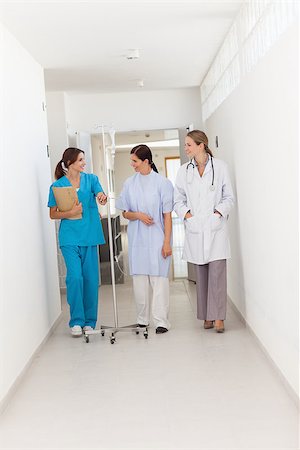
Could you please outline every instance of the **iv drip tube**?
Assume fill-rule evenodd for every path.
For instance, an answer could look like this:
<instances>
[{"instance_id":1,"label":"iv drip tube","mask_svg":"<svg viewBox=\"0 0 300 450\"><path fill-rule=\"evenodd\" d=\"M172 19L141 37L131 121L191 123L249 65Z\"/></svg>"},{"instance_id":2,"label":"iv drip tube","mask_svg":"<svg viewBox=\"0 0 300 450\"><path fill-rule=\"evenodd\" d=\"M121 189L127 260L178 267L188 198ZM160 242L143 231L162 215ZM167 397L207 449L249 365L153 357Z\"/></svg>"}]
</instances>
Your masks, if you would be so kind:
<instances>
[{"instance_id":1,"label":"iv drip tube","mask_svg":"<svg viewBox=\"0 0 300 450\"><path fill-rule=\"evenodd\" d=\"M108 200L107 205L107 214L108 228L109 246L110 256L111 274L112 284L114 312L114 318L115 328L118 328L117 299L116 301L115 277L114 258L113 240L112 229L111 218L110 205L111 195L109 183L108 168L108 152L109 148L105 144L105 138L104 127L102 124L102 141L104 153L104 164L107 182L107 196Z\"/></svg>"}]
</instances>

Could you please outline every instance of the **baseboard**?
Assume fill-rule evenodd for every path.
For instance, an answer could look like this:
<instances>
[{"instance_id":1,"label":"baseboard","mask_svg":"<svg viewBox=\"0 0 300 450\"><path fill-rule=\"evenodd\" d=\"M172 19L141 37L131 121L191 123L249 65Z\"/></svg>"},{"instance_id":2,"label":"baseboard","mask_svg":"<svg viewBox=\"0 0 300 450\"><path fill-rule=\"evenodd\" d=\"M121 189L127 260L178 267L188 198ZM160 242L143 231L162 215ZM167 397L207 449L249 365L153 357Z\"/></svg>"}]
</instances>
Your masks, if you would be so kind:
<instances>
[{"instance_id":1,"label":"baseboard","mask_svg":"<svg viewBox=\"0 0 300 450\"><path fill-rule=\"evenodd\" d=\"M299 411L300 409L300 401L299 397L297 393L290 384L278 366L272 358L267 350L254 331L242 314L228 295L228 301L235 312L239 319L246 327L254 339L268 361L271 365L274 371L284 386L288 394L295 404Z\"/></svg>"},{"instance_id":2,"label":"baseboard","mask_svg":"<svg viewBox=\"0 0 300 450\"><path fill-rule=\"evenodd\" d=\"M0 402L0 416L4 412L9 403L15 394L20 384L23 380L27 372L38 353L40 353L54 331L62 320L62 311L49 330L47 334L39 345L34 352L12 385L4 397Z\"/></svg>"}]
</instances>

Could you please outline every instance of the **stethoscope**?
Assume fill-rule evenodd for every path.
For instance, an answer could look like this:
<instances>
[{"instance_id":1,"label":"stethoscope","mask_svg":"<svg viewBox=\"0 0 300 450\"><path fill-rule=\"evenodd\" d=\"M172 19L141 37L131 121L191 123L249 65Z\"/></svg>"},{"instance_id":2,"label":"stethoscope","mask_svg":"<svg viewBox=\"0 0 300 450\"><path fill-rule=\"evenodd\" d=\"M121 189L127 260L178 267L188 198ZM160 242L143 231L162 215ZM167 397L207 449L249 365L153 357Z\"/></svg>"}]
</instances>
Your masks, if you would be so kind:
<instances>
[{"instance_id":1,"label":"stethoscope","mask_svg":"<svg viewBox=\"0 0 300 450\"><path fill-rule=\"evenodd\" d=\"M193 157L187 165L186 168L187 179L187 183L192 183L194 175L194 169L196 167L196 163L192 161L195 161ZM210 155L210 159L212 171L212 182L210 188L211 191L215 191L214 180L215 175L214 170L213 157L211 156ZM189 170L189 168L192 168L193 170Z\"/></svg>"}]
</instances>

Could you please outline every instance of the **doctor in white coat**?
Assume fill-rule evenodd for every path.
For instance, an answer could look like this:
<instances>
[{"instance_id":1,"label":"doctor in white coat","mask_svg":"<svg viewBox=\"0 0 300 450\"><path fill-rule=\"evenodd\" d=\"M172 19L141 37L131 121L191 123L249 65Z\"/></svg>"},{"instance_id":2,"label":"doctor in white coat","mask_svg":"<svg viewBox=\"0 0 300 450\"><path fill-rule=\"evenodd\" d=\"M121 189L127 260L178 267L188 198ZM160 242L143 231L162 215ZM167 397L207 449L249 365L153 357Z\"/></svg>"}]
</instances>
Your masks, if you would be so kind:
<instances>
[{"instance_id":1,"label":"doctor in white coat","mask_svg":"<svg viewBox=\"0 0 300 450\"><path fill-rule=\"evenodd\" d=\"M218 333L224 332L224 321L226 317L227 290L226 267L226 261L230 256L230 248L227 225L228 215L234 203L234 198L227 167L223 161L214 158L212 153L208 146L208 139L204 132L197 130L193 130L187 134L185 141L185 149L190 161L181 166L177 175L174 193L174 210L180 218L184 219L185 229L185 238L183 254L183 259L195 265L197 290L197 318L204 321L204 329L215 328Z\"/></svg>"}]
</instances>

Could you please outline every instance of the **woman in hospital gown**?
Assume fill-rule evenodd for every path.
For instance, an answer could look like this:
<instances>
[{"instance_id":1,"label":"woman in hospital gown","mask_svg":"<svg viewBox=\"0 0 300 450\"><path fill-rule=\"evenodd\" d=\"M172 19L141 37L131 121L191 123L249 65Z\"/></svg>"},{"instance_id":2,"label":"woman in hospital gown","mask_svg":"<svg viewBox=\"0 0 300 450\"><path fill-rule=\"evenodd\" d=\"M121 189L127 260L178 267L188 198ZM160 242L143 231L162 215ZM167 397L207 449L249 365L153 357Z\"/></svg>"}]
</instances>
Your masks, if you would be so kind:
<instances>
[{"instance_id":1,"label":"woman in hospital gown","mask_svg":"<svg viewBox=\"0 0 300 450\"><path fill-rule=\"evenodd\" d=\"M132 166L136 173L125 181L121 194L116 203L116 208L123 210L123 216L129 220L128 229L128 245L130 274L133 278L133 286L137 312L137 323L141 326L147 326L150 321L150 288L152 288L152 315L157 334L166 332L171 327L168 319L169 305L169 281L168 277L172 253L171 246L172 221L171 214L173 207L173 187L170 181L158 173L155 165L152 160L152 154L150 148L145 145L138 145L132 149L130 157Z\"/></svg>"}]
</instances>

